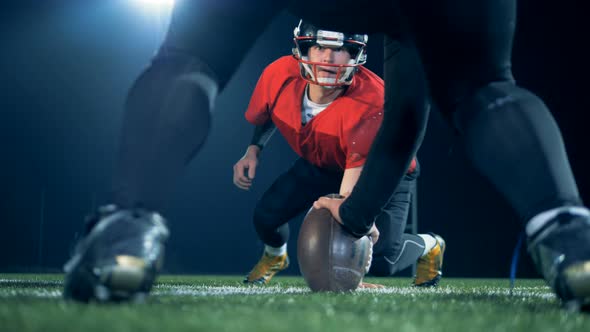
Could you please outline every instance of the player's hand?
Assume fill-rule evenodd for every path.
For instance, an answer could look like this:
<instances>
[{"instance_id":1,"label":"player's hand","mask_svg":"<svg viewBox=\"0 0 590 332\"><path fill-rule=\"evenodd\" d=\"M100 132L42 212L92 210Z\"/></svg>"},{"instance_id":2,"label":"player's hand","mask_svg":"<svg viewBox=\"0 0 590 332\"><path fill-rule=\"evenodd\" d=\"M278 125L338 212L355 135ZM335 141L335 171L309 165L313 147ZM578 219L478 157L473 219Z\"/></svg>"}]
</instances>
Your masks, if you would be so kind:
<instances>
[{"instance_id":1,"label":"player's hand","mask_svg":"<svg viewBox=\"0 0 590 332\"><path fill-rule=\"evenodd\" d=\"M371 240L373 244L373 245L378 241L380 233L375 224L374 222L373 225L369 231L368 235Z\"/></svg>"},{"instance_id":2,"label":"player's hand","mask_svg":"<svg viewBox=\"0 0 590 332\"><path fill-rule=\"evenodd\" d=\"M258 162L258 154L260 153L260 149L256 146L252 145L248 149L246 153L233 167L233 183L239 188L245 190L249 190L251 186L256 173L256 170Z\"/></svg>"},{"instance_id":3,"label":"player's hand","mask_svg":"<svg viewBox=\"0 0 590 332\"><path fill-rule=\"evenodd\" d=\"M313 207L317 209L324 208L328 209L336 221L342 224L342 220L339 214L339 209L342 204L345 200L350 194L350 191L342 195L330 195L321 197L313 203ZM367 235L371 238L373 245L377 242L380 234L374 223Z\"/></svg>"},{"instance_id":4,"label":"player's hand","mask_svg":"<svg viewBox=\"0 0 590 332\"><path fill-rule=\"evenodd\" d=\"M342 224L342 220L339 214L339 209L342 204L351 192L348 192L343 195L336 195L334 194L326 196L321 197L313 203L313 208L318 209L324 208L328 209L336 221Z\"/></svg>"},{"instance_id":5,"label":"player's hand","mask_svg":"<svg viewBox=\"0 0 590 332\"><path fill-rule=\"evenodd\" d=\"M376 284L363 282L361 281L358 288L361 289L378 289L385 288L385 286L380 284Z\"/></svg>"}]
</instances>

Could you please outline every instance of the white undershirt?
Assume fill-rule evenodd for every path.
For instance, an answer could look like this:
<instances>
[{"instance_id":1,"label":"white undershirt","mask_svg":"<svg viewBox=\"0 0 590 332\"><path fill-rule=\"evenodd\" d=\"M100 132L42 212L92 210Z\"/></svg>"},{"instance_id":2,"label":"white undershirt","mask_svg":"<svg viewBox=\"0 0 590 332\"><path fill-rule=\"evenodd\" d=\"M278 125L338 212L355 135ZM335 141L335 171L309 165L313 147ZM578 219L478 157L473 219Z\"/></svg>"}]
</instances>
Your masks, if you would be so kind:
<instances>
[{"instance_id":1,"label":"white undershirt","mask_svg":"<svg viewBox=\"0 0 590 332\"><path fill-rule=\"evenodd\" d=\"M319 104L314 102L309 99L308 93L308 89L305 89L305 93L303 98L302 109L302 124L305 124L331 104L331 102L324 104Z\"/></svg>"}]
</instances>

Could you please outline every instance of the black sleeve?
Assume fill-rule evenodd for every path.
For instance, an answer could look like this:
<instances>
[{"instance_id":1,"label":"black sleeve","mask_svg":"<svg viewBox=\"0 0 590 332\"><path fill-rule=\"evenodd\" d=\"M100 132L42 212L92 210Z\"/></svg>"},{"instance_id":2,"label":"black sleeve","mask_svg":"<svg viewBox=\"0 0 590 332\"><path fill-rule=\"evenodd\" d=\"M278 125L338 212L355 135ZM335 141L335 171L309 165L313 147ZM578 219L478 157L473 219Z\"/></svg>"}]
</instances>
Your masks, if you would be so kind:
<instances>
[{"instance_id":1,"label":"black sleeve","mask_svg":"<svg viewBox=\"0 0 590 332\"><path fill-rule=\"evenodd\" d=\"M269 121L262 125L256 126L252 137L250 145L256 145L262 150L276 130L276 127L273 121Z\"/></svg>"},{"instance_id":2,"label":"black sleeve","mask_svg":"<svg viewBox=\"0 0 590 332\"><path fill-rule=\"evenodd\" d=\"M385 105L383 122L372 145L361 175L351 194L340 207L339 212L344 225L355 236L363 236L370 230L376 217L387 202L404 176L423 139L428 117L429 105L426 90L426 84L419 59L412 47L408 46L387 38L385 44L384 74L385 78Z\"/></svg>"}]
</instances>

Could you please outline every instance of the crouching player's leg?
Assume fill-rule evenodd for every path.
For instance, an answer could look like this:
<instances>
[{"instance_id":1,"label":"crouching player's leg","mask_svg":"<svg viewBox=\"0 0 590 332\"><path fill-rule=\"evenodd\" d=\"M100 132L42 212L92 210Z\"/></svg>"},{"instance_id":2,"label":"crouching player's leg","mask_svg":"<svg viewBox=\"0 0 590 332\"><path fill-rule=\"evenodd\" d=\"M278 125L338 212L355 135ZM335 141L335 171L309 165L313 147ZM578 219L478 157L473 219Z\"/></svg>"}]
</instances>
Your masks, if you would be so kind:
<instances>
[{"instance_id":1,"label":"crouching player's leg","mask_svg":"<svg viewBox=\"0 0 590 332\"><path fill-rule=\"evenodd\" d=\"M404 233L406 226L413 188L416 184L416 179L418 175L418 169L413 172L405 176L375 222L380 234L379 239L373 249L373 258L369 273L376 276L390 276L408 267L417 262L417 267L414 285L419 287L436 286L441 278L442 272L443 257L446 245L444 240L437 234L414 234Z\"/></svg>"},{"instance_id":2,"label":"crouching player's leg","mask_svg":"<svg viewBox=\"0 0 590 332\"><path fill-rule=\"evenodd\" d=\"M287 223L296 216L307 210L318 197L334 191L338 186L342 176L342 172L335 172L319 168L303 159L298 159L292 167L278 178L264 194L257 204L254 214L254 224L257 234L264 244L264 252L261 258L244 280L245 284L267 284L275 274L289 267L289 259L287 253L287 241L289 237L289 228Z\"/></svg>"}]
</instances>

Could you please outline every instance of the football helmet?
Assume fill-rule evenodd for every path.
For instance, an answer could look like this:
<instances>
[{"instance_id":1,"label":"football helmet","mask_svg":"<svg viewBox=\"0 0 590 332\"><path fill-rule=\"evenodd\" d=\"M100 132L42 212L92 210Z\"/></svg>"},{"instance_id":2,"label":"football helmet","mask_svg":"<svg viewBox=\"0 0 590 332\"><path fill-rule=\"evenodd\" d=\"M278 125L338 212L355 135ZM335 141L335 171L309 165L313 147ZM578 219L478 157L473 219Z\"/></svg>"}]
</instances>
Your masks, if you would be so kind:
<instances>
[{"instance_id":1,"label":"football helmet","mask_svg":"<svg viewBox=\"0 0 590 332\"><path fill-rule=\"evenodd\" d=\"M364 34L350 34L320 29L309 23L300 20L299 24L294 30L294 39L293 56L299 61L301 72L301 76L311 83L323 86L332 87L342 86L351 84L358 66L363 65L366 61L366 46L368 39L368 35ZM348 64L335 64L315 62L310 61L308 55L309 48L316 45L333 48L344 48L350 53L351 58ZM318 66L325 67L334 67L336 71L336 77L330 78L322 78L318 77Z\"/></svg>"}]
</instances>

